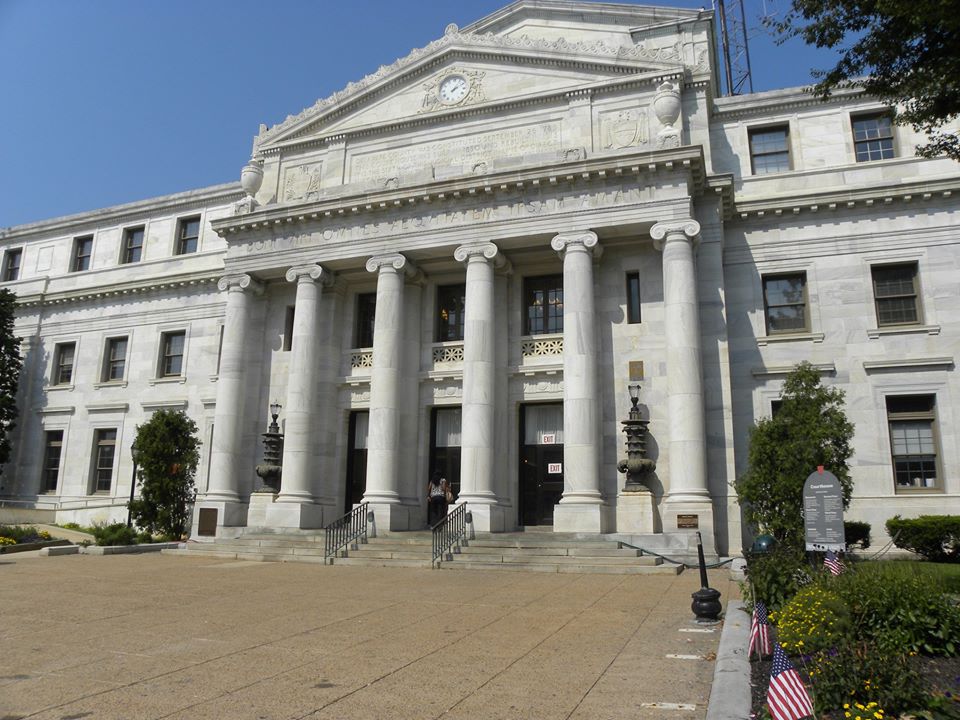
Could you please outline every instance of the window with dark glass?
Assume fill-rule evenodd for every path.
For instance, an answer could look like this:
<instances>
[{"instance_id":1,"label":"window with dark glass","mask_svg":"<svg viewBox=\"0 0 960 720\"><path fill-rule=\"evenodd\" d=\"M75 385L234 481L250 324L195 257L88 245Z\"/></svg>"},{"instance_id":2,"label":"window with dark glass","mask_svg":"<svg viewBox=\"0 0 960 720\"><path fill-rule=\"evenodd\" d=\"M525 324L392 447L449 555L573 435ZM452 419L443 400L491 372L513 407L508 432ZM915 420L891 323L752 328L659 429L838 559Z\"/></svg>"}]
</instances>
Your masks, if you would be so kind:
<instances>
[{"instance_id":1,"label":"window with dark glass","mask_svg":"<svg viewBox=\"0 0 960 720\"><path fill-rule=\"evenodd\" d=\"M365 293L357 295L356 314L355 343L355 347L362 348L372 347L374 340L374 327L376 307L376 293Z\"/></svg>"},{"instance_id":2,"label":"window with dark glass","mask_svg":"<svg viewBox=\"0 0 960 720\"><path fill-rule=\"evenodd\" d=\"M5 251L2 274L3 282L16 281L19 277L22 258L22 248L16 248Z\"/></svg>"},{"instance_id":3,"label":"window with dark glass","mask_svg":"<svg viewBox=\"0 0 960 720\"><path fill-rule=\"evenodd\" d=\"M788 126L782 126L749 130L750 154L753 174L757 175L790 171L789 139Z\"/></svg>"},{"instance_id":4,"label":"window with dark glass","mask_svg":"<svg viewBox=\"0 0 960 720\"><path fill-rule=\"evenodd\" d=\"M183 218L178 221L177 238L177 254L187 254L196 252L198 247L198 242L200 227L200 217Z\"/></svg>"},{"instance_id":5,"label":"window with dark glass","mask_svg":"<svg viewBox=\"0 0 960 720\"><path fill-rule=\"evenodd\" d=\"M766 327L767 334L803 332L809 328L806 301L806 273L790 273L763 277L763 287Z\"/></svg>"},{"instance_id":6,"label":"window with dark glass","mask_svg":"<svg viewBox=\"0 0 960 720\"><path fill-rule=\"evenodd\" d=\"M627 322L633 324L641 322L641 309L640 286L639 272L628 272L626 276L627 314Z\"/></svg>"},{"instance_id":7,"label":"window with dark glass","mask_svg":"<svg viewBox=\"0 0 960 720\"><path fill-rule=\"evenodd\" d=\"M161 348L160 370L159 375L162 377L174 377L182 375L185 340L185 331L178 331L163 333L162 337Z\"/></svg>"},{"instance_id":8,"label":"window with dark glass","mask_svg":"<svg viewBox=\"0 0 960 720\"><path fill-rule=\"evenodd\" d=\"M109 338L106 343L104 363L102 378L102 382L119 381L124 379L128 339L125 337L118 337L114 338Z\"/></svg>"},{"instance_id":9,"label":"window with dark glass","mask_svg":"<svg viewBox=\"0 0 960 720\"><path fill-rule=\"evenodd\" d=\"M940 489L936 433L935 396L931 395L913 396L889 396L886 400L892 458L896 489L900 491L919 488Z\"/></svg>"},{"instance_id":10,"label":"window with dark glass","mask_svg":"<svg viewBox=\"0 0 960 720\"><path fill-rule=\"evenodd\" d=\"M71 270L75 272L80 271L84 271L89 269L92 252L93 236L78 237L74 241L74 249Z\"/></svg>"},{"instance_id":11,"label":"window with dark glass","mask_svg":"<svg viewBox=\"0 0 960 720\"><path fill-rule=\"evenodd\" d=\"M94 468L95 480L95 492L109 492L111 488L117 433L116 429L97 429L95 436Z\"/></svg>"},{"instance_id":12,"label":"window with dark glass","mask_svg":"<svg viewBox=\"0 0 960 720\"><path fill-rule=\"evenodd\" d=\"M126 264L139 262L141 258L144 238L144 227L138 227L136 228L129 228L124 231L123 240L123 257L122 262Z\"/></svg>"},{"instance_id":13,"label":"window with dark glass","mask_svg":"<svg viewBox=\"0 0 960 720\"><path fill-rule=\"evenodd\" d=\"M530 335L559 333L563 332L563 280L562 275L551 275L524 278L524 293L526 313L525 318L525 334Z\"/></svg>"},{"instance_id":14,"label":"window with dark glass","mask_svg":"<svg viewBox=\"0 0 960 720\"><path fill-rule=\"evenodd\" d=\"M890 114L884 112L865 115L853 116L851 119L853 131L856 157L856 162L862 162L892 158L896 156L894 152L892 122Z\"/></svg>"},{"instance_id":15,"label":"window with dark glass","mask_svg":"<svg viewBox=\"0 0 960 720\"><path fill-rule=\"evenodd\" d=\"M57 491L63 440L63 430L54 430L45 432L44 454L42 474L42 485L41 492L52 493Z\"/></svg>"},{"instance_id":16,"label":"window with dark glass","mask_svg":"<svg viewBox=\"0 0 960 720\"><path fill-rule=\"evenodd\" d=\"M437 287L437 329L436 334L437 342L462 341L464 334L465 283L455 285L441 286Z\"/></svg>"},{"instance_id":17,"label":"window with dark glass","mask_svg":"<svg viewBox=\"0 0 960 720\"><path fill-rule=\"evenodd\" d=\"M920 323L917 281L918 268L916 263L904 263L904 264L873 266L871 270L873 285L878 327Z\"/></svg>"},{"instance_id":18,"label":"window with dark glass","mask_svg":"<svg viewBox=\"0 0 960 720\"><path fill-rule=\"evenodd\" d=\"M295 318L295 306L287 306L286 308L284 322L284 330L282 344L282 350L288 352L292 350L293 330Z\"/></svg>"},{"instance_id":19,"label":"window with dark glass","mask_svg":"<svg viewBox=\"0 0 960 720\"><path fill-rule=\"evenodd\" d=\"M53 376L53 385L67 385L71 383L73 375L76 344L74 342L57 344L55 348Z\"/></svg>"}]
</instances>

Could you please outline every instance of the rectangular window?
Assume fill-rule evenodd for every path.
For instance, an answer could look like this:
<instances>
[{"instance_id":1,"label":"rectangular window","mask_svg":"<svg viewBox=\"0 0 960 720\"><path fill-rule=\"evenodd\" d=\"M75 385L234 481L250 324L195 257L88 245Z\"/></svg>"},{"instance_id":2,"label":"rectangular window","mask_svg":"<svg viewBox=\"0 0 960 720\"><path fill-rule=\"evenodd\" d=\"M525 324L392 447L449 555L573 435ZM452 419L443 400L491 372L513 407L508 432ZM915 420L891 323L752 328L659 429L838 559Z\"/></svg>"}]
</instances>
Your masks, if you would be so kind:
<instances>
[{"instance_id":1,"label":"rectangular window","mask_svg":"<svg viewBox=\"0 0 960 720\"><path fill-rule=\"evenodd\" d=\"M524 295L526 312L525 319L525 335L562 333L563 329L563 275L549 275L551 276L529 277L524 279Z\"/></svg>"},{"instance_id":2,"label":"rectangular window","mask_svg":"<svg viewBox=\"0 0 960 720\"><path fill-rule=\"evenodd\" d=\"M789 139L788 126L783 126L749 130L750 153L753 175L784 172L790 170Z\"/></svg>"},{"instance_id":3,"label":"rectangular window","mask_svg":"<svg viewBox=\"0 0 960 720\"><path fill-rule=\"evenodd\" d=\"M436 337L438 342L463 341L464 334L465 284L437 286L437 316Z\"/></svg>"},{"instance_id":4,"label":"rectangular window","mask_svg":"<svg viewBox=\"0 0 960 720\"><path fill-rule=\"evenodd\" d=\"M127 337L118 337L116 338L109 338L106 343L104 362L104 366L102 376L102 382L119 381L123 380L125 375L125 363L128 341Z\"/></svg>"},{"instance_id":5,"label":"rectangular window","mask_svg":"<svg viewBox=\"0 0 960 720\"><path fill-rule=\"evenodd\" d=\"M63 430L54 430L45 432L44 457L43 463L41 492L50 493L55 493L57 489L63 440Z\"/></svg>"},{"instance_id":6,"label":"rectangular window","mask_svg":"<svg viewBox=\"0 0 960 720\"><path fill-rule=\"evenodd\" d=\"M68 385L72 382L74 366L76 344L75 342L57 344L55 348L53 374L53 385Z\"/></svg>"},{"instance_id":7,"label":"rectangular window","mask_svg":"<svg viewBox=\"0 0 960 720\"><path fill-rule=\"evenodd\" d=\"M74 239L74 249L71 270L74 272L89 270L92 252L93 236L86 236L80 237Z\"/></svg>"},{"instance_id":8,"label":"rectangular window","mask_svg":"<svg viewBox=\"0 0 960 720\"><path fill-rule=\"evenodd\" d=\"M11 249L6 251L4 258L2 276L4 282L14 281L19 278L22 256L22 248Z\"/></svg>"},{"instance_id":9,"label":"rectangular window","mask_svg":"<svg viewBox=\"0 0 960 720\"><path fill-rule=\"evenodd\" d=\"M861 162L893 158L894 154L892 122L890 115L885 112L851 117L855 145L856 161Z\"/></svg>"},{"instance_id":10,"label":"rectangular window","mask_svg":"<svg viewBox=\"0 0 960 720\"><path fill-rule=\"evenodd\" d=\"M116 429L97 429L95 436L94 462L95 485L95 492L109 492L111 488L117 433Z\"/></svg>"},{"instance_id":11,"label":"rectangular window","mask_svg":"<svg viewBox=\"0 0 960 720\"><path fill-rule=\"evenodd\" d=\"M178 221L177 240L177 249L176 254L180 255L193 253L197 251L200 228L200 217L183 218Z\"/></svg>"},{"instance_id":12,"label":"rectangular window","mask_svg":"<svg viewBox=\"0 0 960 720\"><path fill-rule=\"evenodd\" d=\"M936 438L935 396L931 395L887 397L886 401L895 484L897 491L921 488L932 489L942 489L939 482L937 445Z\"/></svg>"},{"instance_id":13,"label":"rectangular window","mask_svg":"<svg viewBox=\"0 0 960 720\"><path fill-rule=\"evenodd\" d=\"M920 320L917 283L918 269L917 262L903 264L875 266L871 267L878 326L918 324Z\"/></svg>"},{"instance_id":14,"label":"rectangular window","mask_svg":"<svg viewBox=\"0 0 960 720\"><path fill-rule=\"evenodd\" d=\"M124 229L123 242L123 252L122 263L126 264L139 262L141 260L144 237L144 227Z\"/></svg>"},{"instance_id":15,"label":"rectangular window","mask_svg":"<svg viewBox=\"0 0 960 720\"><path fill-rule=\"evenodd\" d=\"M376 293L365 293L357 295L355 338L355 347L361 348L372 347L374 340L374 327L376 307Z\"/></svg>"},{"instance_id":16,"label":"rectangular window","mask_svg":"<svg viewBox=\"0 0 960 720\"><path fill-rule=\"evenodd\" d=\"M641 308L640 287L639 272L628 272L626 276L627 314L627 322L631 324L641 323Z\"/></svg>"},{"instance_id":17,"label":"rectangular window","mask_svg":"<svg viewBox=\"0 0 960 720\"><path fill-rule=\"evenodd\" d=\"M292 347L293 331L295 316L295 306L287 306L286 310L282 346L282 351L291 351Z\"/></svg>"},{"instance_id":18,"label":"rectangular window","mask_svg":"<svg viewBox=\"0 0 960 720\"><path fill-rule=\"evenodd\" d=\"M763 277L763 288L767 335L802 332L809 329L806 302L806 273L793 273Z\"/></svg>"},{"instance_id":19,"label":"rectangular window","mask_svg":"<svg viewBox=\"0 0 960 720\"><path fill-rule=\"evenodd\" d=\"M158 376L163 377L177 377L182 375L185 340L185 331L162 333L160 366Z\"/></svg>"}]
</instances>

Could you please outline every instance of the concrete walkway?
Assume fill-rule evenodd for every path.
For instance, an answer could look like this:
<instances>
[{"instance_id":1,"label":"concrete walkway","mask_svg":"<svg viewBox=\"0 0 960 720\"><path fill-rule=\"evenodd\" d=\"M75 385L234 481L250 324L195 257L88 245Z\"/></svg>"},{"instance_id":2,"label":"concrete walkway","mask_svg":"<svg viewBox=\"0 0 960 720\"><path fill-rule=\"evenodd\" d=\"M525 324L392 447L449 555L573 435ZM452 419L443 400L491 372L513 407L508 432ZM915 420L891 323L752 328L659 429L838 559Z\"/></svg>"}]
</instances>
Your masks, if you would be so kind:
<instances>
[{"instance_id":1,"label":"concrete walkway","mask_svg":"<svg viewBox=\"0 0 960 720\"><path fill-rule=\"evenodd\" d=\"M674 576L622 576L430 571L414 569L333 567L162 556L44 557L0 556L0 719L90 719L272 720L299 718L450 718L705 719L721 631L706 632L691 621L690 594L700 586L696 571ZM710 573L711 585L722 592L724 603L736 597L737 587L724 569Z\"/></svg>"}]
</instances>

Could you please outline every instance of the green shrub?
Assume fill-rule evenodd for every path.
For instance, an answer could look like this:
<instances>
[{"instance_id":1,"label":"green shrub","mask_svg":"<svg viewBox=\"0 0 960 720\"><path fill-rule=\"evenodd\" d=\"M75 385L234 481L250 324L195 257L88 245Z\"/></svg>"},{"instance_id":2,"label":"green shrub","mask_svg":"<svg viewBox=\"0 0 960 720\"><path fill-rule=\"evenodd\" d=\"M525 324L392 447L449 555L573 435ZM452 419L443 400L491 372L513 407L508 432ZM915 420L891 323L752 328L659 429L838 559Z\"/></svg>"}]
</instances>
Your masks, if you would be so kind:
<instances>
[{"instance_id":1,"label":"green shrub","mask_svg":"<svg viewBox=\"0 0 960 720\"><path fill-rule=\"evenodd\" d=\"M93 533L97 546L130 545L137 544L137 532L132 528L127 527L124 523L115 523L108 525L97 525L93 527Z\"/></svg>"},{"instance_id":2,"label":"green shrub","mask_svg":"<svg viewBox=\"0 0 960 720\"><path fill-rule=\"evenodd\" d=\"M69 522L61 525L62 528L72 530L80 530L81 526L77 523L73 522Z\"/></svg>"},{"instance_id":3,"label":"green shrub","mask_svg":"<svg viewBox=\"0 0 960 720\"><path fill-rule=\"evenodd\" d=\"M148 532L142 531L136 534L136 542L139 544L148 544L154 542L152 535Z\"/></svg>"},{"instance_id":4,"label":"green shrub","mask_svg":"<svg viewBox=\"0 0 960 720\"><path fill-rule=\"evenodd\" d=\"M35 542L41 539L39 534L36 528L32 526L20 526L0 525L0 536L9 538L13 540L18 544Z\"/></svg>"},{"instance_id":5,"label":"green shrub","mask_svg":"<svg viewBox=\"0 0 960 720\"><path fill-rule=\"evenodd\" d=\"M844 521L844 525L846 548L847 552L855 546L862 550L869 549L871 542L871 527L869 523L858 521Z\"/></svg>"},{"instance_id":6,"label":"green shrub","mask_svg":"<svg viewBox=\"0 0 960 720\"><path fill-rule=\"evenodd\" d=\"M960 516L926 515L911 519L904 519L898 515L886 521L887 530L897 546L912 551L933 562L960 562Z\"/></svg>"},{"instance_id":7,"label":"green shrub","mask_svg":"<svg viewBox=\"0 0 960 720\"><path fill-rule=\"evenodd\" d=\"M747 583L742 586L742 596L751 605L758 600L764 602L770 612L774 612L784 606L797 592L801 587L811 581L805 556L801 551L783 546L776 546L768 553L745 553L747 561Z\"/></svg>"},{"instance_id":8,"label":"green shrub","mask_svg":"<svg viewBox=\"0 0 960 720\"><path fill-rule=\"evenodd\" d=\"M822 583L816 583L805 587L801 588L779 613L773 613L771 617L776 624L778 642L789 653L809 653L822 650L826 650L846 644L851 635L852 626L850 609L840 596Z\"/></svg>"}]
</instances>

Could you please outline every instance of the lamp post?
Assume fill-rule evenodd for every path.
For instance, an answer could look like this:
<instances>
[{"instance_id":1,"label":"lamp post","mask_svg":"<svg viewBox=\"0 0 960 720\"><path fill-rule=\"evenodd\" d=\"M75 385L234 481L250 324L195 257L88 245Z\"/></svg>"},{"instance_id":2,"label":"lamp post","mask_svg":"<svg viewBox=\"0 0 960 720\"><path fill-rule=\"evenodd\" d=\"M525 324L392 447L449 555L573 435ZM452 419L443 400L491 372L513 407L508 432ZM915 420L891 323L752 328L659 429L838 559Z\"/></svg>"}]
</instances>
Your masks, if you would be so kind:
<instances>
[{"instance_id":1,"label":"lamp post","mask_svg":"<svg viewBox=\"0 0 960 720\"><path fill-rule=\"evenodd\" d=\"M627 420L621 421L626 438L627 458L618 463L618 471L626 475L626 481L624 487L624 492L640 492L647 489L644 484L645 476L657 469L654 461L646 457L645 443L648 430L649 421L642 419L638 405L641 386L637 383L628 385L628 389L632 405Z\"/></svg>"},{"instance_id":2,"label":"lamp post","mask_svg":"<svg viewBox=\"0 0 960 720\"><path fill-rule=\"evenodd\" d=\"M131 444L131 455L133 467L129 500L128 505L128 511L126 524L128 528L132 527L131 507L130 506L134 499L138 466L137 460L136 441Z\"/></svg>"},{"instance_id":3,"label":"lamp post","mask_svg":"<svg viewBox=\"0 0 960 720\"><path fill-rule=\"evenodd\" d=\"M256 467L256 473L262 480L262 484L255 492L279 493L282 470L283 436L279 431L277 419L282 407L276 400L269 407L271 418L271 422L266 433L262 434L264 446L264 462Z\"/></svg>"}]
</instances>

